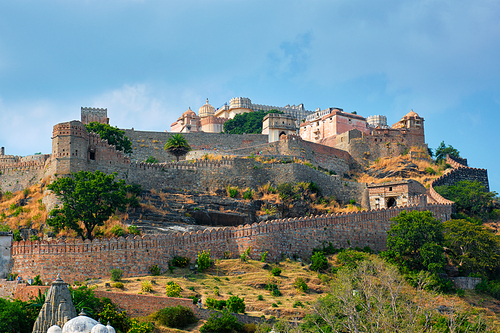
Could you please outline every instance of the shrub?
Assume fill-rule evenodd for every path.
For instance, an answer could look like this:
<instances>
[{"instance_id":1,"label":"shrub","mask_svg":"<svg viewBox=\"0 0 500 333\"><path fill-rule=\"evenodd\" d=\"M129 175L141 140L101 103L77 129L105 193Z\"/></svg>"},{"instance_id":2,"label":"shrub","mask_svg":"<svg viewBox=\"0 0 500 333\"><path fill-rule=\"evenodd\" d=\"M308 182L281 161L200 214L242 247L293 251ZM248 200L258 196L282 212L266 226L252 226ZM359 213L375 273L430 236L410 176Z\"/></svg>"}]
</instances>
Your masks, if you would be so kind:
<instances>
[{"instance_id":1,"label":"shrub","mask_svg":"<svg viewBox=\"0 0 500 333\"><path fill-rule=\"evenodd\" d=\"M435 175L436 173L436 171L431 167L427 167L425 170L426 173L430 175Z\"/></svg>"},{"instance_id":2,"label":"shrub","mask_svg":"<svg viewBox=\"0 0 500 333\"><path fill-rule=\"evenodd\" d=\"M305 292L309 289L307 284L303 278L301 277L297 277L294 282L294 286L298 292Z\"/></svg>"},{"instance_id":3,"label":"shrub","mask_svg":"<svg viewBox=\"0 0 500 333\"><path fill-rule=\"evenodd\" d=\"M261 256L261 262L265 262L266 260L267 254L268 256L268 251L266 251L262 253Z\"/></svg>"},{"instance_id":4,"label":"shrub","mask_svg":"<svg viewBox=\"0 0 500 333\"><path fill-rule=\"evenodd\" d=\"M129 234L136 235L140 235L141 233L141 232L136 225L131 225L127 227L127 230Z\"/></svg>"},{"instance_id":5,"label":"shrub","mask_svg":"<svg viewBox=\"0 0 500 333\"><path fill-rule=\"evenodd\" d=\"M43 283L41 279L40 275L36 275L34 278L32 285L38 286L42 286L43 284Z\"/></svg>"},{"instance_id":6,"label":"shrub","mask_svg":"<svg viewBox=\"0 0 500 333\"><path fill-rule=\"evenodd\" d=\"M282 272L281 268L276 266L277 267L273 267L271 271L271 274L274 276L280 276L281 272Z\"/></svg>"},{"instance_id":7,"label":"shrub","mask_svg":"<svg viewBox=\"0 0 500 333\"><path fill-rule=\"evenodd\" d=\"M218 310L222 310L225 306L226 308L226 301L224 300L218 300L211 298L207 298L205 302L205 304L207 307L208 308Z\"/></svg>"},{"instance_id":8,"label":"shrub","mask_svg":"<svg viewBox=\"0 0 500 333\"><path fill-rule=\"evenodd\" d=\"M121 237L125 235L125 232L121 226L117 225L116 225L112 227L110 231L113 236L117 237Z\"/></svg>"},{"instance_id":9,"label":"shrub","mask_svg":"<svg viewBox=\"0 0 500 333\"><path fill-rule=\"evenodd\" d=\"M172 261L173 266L181 268L183 268L189 265L190 261L190 259L186 257L178 256L174 256L173 260Z\"/></svg>"},{"instance_id":10,"label":"shrub","mask_svg":"<svg viewBox=\"0 0 500 333\"><path fill-rule=\"evenodd\" d=\"M304 307L303 303L300 301L295 301L293 304L293 308L302 307Z\"/></svg>"},{"instance_id":11,"label":"shrub","mask_svg":"<svg viewBox=\"0 0 500 333\"><path fill-rule=\"evenodd\" d=\"M356 268L359 262L363 260L367 259L368 255L362 252L357 251L350 249L346 249L348 250L342 251L337 255L337 260L342 266L346 266L350 268Z\"/></svg>"},{"instance_id":12,"label":"shrub","mask_svg":"<svg viewBox=\"0 0 500 333\"><path fill-rule=\"evenodd\" d=\"M488 294L495 298L500 300L500 281L489 281L485 279L484 279L476 286L476 290L480 292Z\"/></svg>"},{"instance_id":13,"label":"shrub","mask_svg":"<svg viewBox=\"0 0 500 333\"><path fill-rule=\"evenodd\" d=\"M232 198L236 198L238 195L239 191L238 187L234 187L228 186L227 189L228 196Z\"/></svg>"},{"instance_id":14,"label":"shrub","mask_svg":"<svg viewBox=\"0 0 500 333\"><path fill-rule=\"evenodd\" d=\"M115 288L122 289L124 288L124 284L121 282L115 282L115 283L111 285Z\"/></svg>"},{"instance_id":15,"label":"shrub","mask_svg":"<svg viewBox=\"0 0 500 333\"><path fill-rule=\"evenodd\" d=\"M228 310L234 313L244 313L246 307L244 302L244 298L240 298L237 296L231 296L227 301L226 305Z\"/></svg>"},{"instance_id":16,"label":"shrub","mask_svg":"<svg viewBox=\"0 0 500 333\"><path fill-rule=\"evenodd\" d=\"M122 270L118 269L113 269L109 272L111 272L111 281L120 281L122 277L123 273Z\"/></svg>"},{"instance_id":17,"label":"shrub","mask_svg":"<svg viewBox=\"0 0 500 333\"><path fill-rule=\"evenodd\" d=\"M180 293L182 290L182 288L176 283L172 281L168 281L166 287L166 295L169 297L180 297Z\"/></svg>"},{"instance_id":18,"label":"shrub","mask_svg":"<svg viewBox=\"0 0 500 333\"><path fill-rule=\"evenodd\" d=\"M195 316L193 312L190 308L179 305L178 306L170 307L165 308L158 311L153 315L154 320L158 322L162 325L172 328L176 328L180 329L184 328L189 325L197 322L197 318Z\"/></svg>"},{"instance_id":19,"label":"shrub","mask_svg":"<svg viewBox=\"0 0 500 333\"><path fill-rule=\"evenodd\" d=\"M156 264L153 265L149 267L149 272L150 270L151 275L156 276L157 276L161 274L161 268Z\"/></svg>"},{"instance_id":20,"label":"shrub","mask_svg":"<svg viewBox=\"0 0 500 333\"><path fill-rule=\"evenodd\" d=\"M262 295L258 295L257 298L257 300L261 301L265 300L264 299Z\"/></svg>"},{"instance_id":21,"label":"shrub","mask_svg":"<svg viewBox=\"0 0 500 333\"><path fill-rule=\"evenodd\" d=\"M243 198L246 200L252 200L253 198L253 190L249 189L247 190L243 193Z\"/></svg>"},{"instance_id":22,"label":"shrub","mask_svg":"<svg viewBox=\"0 0 500 333\"><path fill-rule=\"evenodd\" d=\"M153 287L151 282L149 281L142 281L141 286L141 290L144 292L151 292L153 291Z\"/></svg>"},{"instance_id":23,"label":"shrub","mask_svg":"<svg viewBox=\"0 0 500 333\"><path fill-rule=\"evenodd\" d=\"M230 333L234 331L240 331L243 325L239 323L236 317L232 315L226 310L221 313L212 313L207 321L200 329L200 333Z\"/></svg>"},{"instance_id":24,"label":"shrub","mask_svg":"<svg viewBox=\"0 0 500 333\"><path fill-rule=\"evenodd\" d=\"M199 272L202 272L209 268L212 265L213 261L214 260L210 259L210 251L209 249L206 253L204 249L202 253L198 253L197 261L198 269Z\"/></svg>"},{"instance_id":25,"label":"shrub","mask_svg":"<svg viewBox=\"0 0 500 333\"><path fill-rule=\"evenodd\" d=\"M108 323L115 328L117 332L128 332L132 323L126 312L127 311L118 311L113 303L108 302L104 306L102 311L98 315L99 319L104 323Z\"/></svg>"},{"instance_id":26,"label":"shrub","mask_svg":"<svg viewBox=\"0 0 500 333\"><path fill-rule=\"evenodd\" d=\"M279 290L277 285L275 284L267 284L265 287L266 290L270 291L270 294L273 296L277 297L282 296L282 294Z\"/></svg>"},{"instance_id":27,"label":"shrub","mask_svg":"<svg viewBox=\"0 0 500 333\"><path fill-rule=\"evenodd\" d=\"M328 262L325 256L322 252L317 252L313 254L311 258L311 267L310 265L311 270L317 271L325 269L328 267Z\"/></svg>"},{"instance_id":28,"label":"shrub","mask_svg":"<svg viewBox=\"0 0 500 333\"><path fill-rule=\"evenodd\" d=\"M275 303L272 303L271 306L273 307L277 307L279 306Z\"/></svg>"},{"instance_id":29,"label":"shrub","mask_svg":"<svg viewBox=\"0 0 500 333\"><path fill-rule=\"evenodd\" d=\"M153 323L145 322L140 322L136 319L132 319L131 321L130 328L127 332L128 333L149 333L153 332L154 327Z\"/></svg>"}]
</instances>

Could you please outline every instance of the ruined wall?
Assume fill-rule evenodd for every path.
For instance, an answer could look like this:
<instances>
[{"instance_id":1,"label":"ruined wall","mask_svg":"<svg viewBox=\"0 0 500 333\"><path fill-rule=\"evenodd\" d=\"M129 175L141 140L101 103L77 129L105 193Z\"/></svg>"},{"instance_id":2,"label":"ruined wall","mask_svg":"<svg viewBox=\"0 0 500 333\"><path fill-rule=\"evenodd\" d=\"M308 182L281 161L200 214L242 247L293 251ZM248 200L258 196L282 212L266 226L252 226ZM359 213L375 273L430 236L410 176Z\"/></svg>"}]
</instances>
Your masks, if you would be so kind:
<instances>
[{"instance_id":1,"label":"ruined wall","mask_svg":"<svg viewBox=\"0 0 500 333\"><path fill-rule=\"evenodd\" d=\"M251 246L251 257L258 258L263 251L268 251L268 258L273 261L284 255L309 256L313 248L322 246L323 242L332 242L334 247L368 246L376 250L384 250L386 245L386 233L390 225L390 219L404 210L430 210L437 219L446 220L450 218L452 205L425 204L394 208L335 215L326 215L302 218L278 220L230 228L222 228L182 234L145 236L132 238L107 239L81 242L81 240L41 242L21 241L13 244L12 255L14 263L12 272L20 274L24 278L30 278L40 274L44 281L55 279L58 273L66 281L81 281L88 278L109 277L111 269L117 268L123 270L125 276L148 275L150 265L157 264L165 270L168 262L175 255L185 256L194 260L200 251L210 249L213 258L223 258L225 251L236 257Z\"/></svg>"}]
</instances>

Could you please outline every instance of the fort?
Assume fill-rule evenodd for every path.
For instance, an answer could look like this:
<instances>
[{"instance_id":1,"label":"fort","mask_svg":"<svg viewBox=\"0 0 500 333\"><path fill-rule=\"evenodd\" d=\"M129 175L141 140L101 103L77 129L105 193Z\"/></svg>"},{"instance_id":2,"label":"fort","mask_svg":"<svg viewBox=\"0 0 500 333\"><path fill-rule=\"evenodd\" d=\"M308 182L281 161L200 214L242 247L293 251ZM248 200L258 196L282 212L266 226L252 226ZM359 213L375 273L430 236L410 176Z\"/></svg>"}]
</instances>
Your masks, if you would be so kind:
<instances>
[{"instance_id":1,"label":"fort","mask_svg":"<svg viewBox=\"0 0 500 333\"><path fill-rule=\"evenodd\" d=\"M449 220L455 206L452 202L443 198L434 190L434 186L454 184L457 180L479 180L488 188L487 170L468 167L466 160L448 158L451 169L434 181L428 189L415 182L405 181L374 186L349 180L342 176L363 166L366 162L380 157L398 155L410 147L427 148L424 141L423 119L412 111L390 128L383 124L383 118L372 118L369 127L365 118L334 108L308 115L300 130L313 128L311 134L321 133L312 140L307 140L301 135L288 132L271 138L270 133L234 135L199 131L185 132L184 135L193 150L179 164L162 148L173 133L125 130L125 134L132 142L133 154L125 155L96 134L87 132L84 124L90 120L108 123L107 109L82 108L82 121L73 121L56 124L53 129L51 154L21 157L9 155L2 149L0 157L0 188L4 191L18 191L35 184L43 186L53 179L83 170L116 173L118 178L141 185L146 190L170 188L211 192L229 186L256 188L268 182L274 185L286 182L315 182L326 195L333 195L343 203L352 199L363 203L365 210L357 212L286 219L187 233L86 241L76 240L28 241L12 242L12 234L0 234L0 244L4 244L6 249L2 256L3 274L8 271L24 276L40 275L46 281L54 279L59 272L64 280L71 281L107 276L112 268L121 268L127 276L148 274L149 266L156 264L165 269L169 260L178 255L194 259L199 251L210 249L214 258L221 258L228 253L237 256L250 247L252 257L268 251L270 258L277 259L283 256L308 256L312 250L330 242L336 247L367 246L375 250L383 250L386 245L386 232L390 226L390 219L404 210L429 210L441 221ZM262 164L249 157L253 154L277 158L277 163ZM44 200L47 206L53 206L53 197L47 193ZM158 160L159 164L150 164L142 162L151 156ZM219 160L203 159L206 154L221 155ZM304 163L282 163L295 160L308 161L310 167ZM336 131L322 137L328 130L328 125ZM312 126L324 128L318 133ZM283 124L289 130L292 123ZM316 169L328 170L329 175Z\"/></svg>"}]
</instances>

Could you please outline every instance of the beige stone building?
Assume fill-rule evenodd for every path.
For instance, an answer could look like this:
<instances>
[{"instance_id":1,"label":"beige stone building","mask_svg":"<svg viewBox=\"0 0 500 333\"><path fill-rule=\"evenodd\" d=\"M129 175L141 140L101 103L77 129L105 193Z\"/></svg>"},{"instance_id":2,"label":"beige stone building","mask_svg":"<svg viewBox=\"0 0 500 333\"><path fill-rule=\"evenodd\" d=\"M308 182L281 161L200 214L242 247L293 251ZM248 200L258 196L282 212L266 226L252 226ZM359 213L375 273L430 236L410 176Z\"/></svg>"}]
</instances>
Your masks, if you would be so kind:
<instances>
[{"instance_id":1,"label":"beige stone building","mask_svg":"<svg viewBox=\"0 0 500 333\"><path fill-rule=\"evenodd\" d=\"M268 143L279 141L282 135L297 134L297 130L296 121L294 117L290 115L280 114L271 113L266 115L263 120L262 134L268 134Z\"/></svg>"},{"instance_id":2,"label":"beige stone building","mask_svg":"<svg viewBox=\"0 0 500 333\"><path fill-rule=\"evenodd\" d=\"M378 184L371 183L367 186L368 190L370 206L371 209L375 209L390 208L390 207L407 205L415 197L426 193L426 190L424 186L415 180L407 179L408 180L395 181Z\"/></svg>"}]
</instances>

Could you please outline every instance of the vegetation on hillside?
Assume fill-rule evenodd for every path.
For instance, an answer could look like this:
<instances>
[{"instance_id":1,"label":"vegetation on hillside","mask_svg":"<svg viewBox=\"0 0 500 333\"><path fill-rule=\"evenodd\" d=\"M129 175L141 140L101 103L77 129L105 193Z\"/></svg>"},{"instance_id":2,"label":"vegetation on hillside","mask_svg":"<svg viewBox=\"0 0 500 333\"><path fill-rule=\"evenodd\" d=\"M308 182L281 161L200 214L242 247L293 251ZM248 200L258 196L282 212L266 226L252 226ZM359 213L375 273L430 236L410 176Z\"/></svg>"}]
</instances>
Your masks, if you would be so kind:
<instances>
[{"instance_id":1,"label":"vegetation on hillside","mask_svg":"<svg viewBox=\"0 0 500 333\"><path fill-rule=\"evenodd\" d=\"M262 134L262 122L264 117L268 114L273 113L277 113L282 114L283 112L276 110L272 110L270 111L262 111L250 112L236 115L234 118L229 120L224 123L224 133L231 134Z\"/></svg>"},{"instance_id":2,"label":"vegetation on hillside","mask_svg":"<svg viewBox=\"0 0 500 333\"><path fill-rule=\"evenodd\" d=\"M75 173L70 177L59 178L49 185L48 189L52 191L62 203L62 207L56 207L51 211L47 220L47 224L57 232L64 229L69 229L75 231L82 240L94 238L94 228L101 226L117 211L125 212L127 205L132 205L137 206L138 202L136 196L141 193L140 187L128 185L122 180L115 181L115 175L107 175L97 170L94 173L86 171L82 171Z\"/></svg>"},{"instance_id":3,"label":"vegetation on hillside","mask_svg":"<svg viewBox=\"0 0 500 333\"><path fill-rule=\"evenodd\" d=\"M438 147L436 149L434 153L434 157L437 164L440 164L447 160L446 159L447 155L449 155L453 157L460 157L460 155L459 151L450 145L447 146L444 142L443 140Z\"/></svg>"},{"instance_id":4,"label":"vegetation on hillside","mask_svg":"<svg viewBox=\"0 0 500 333\"><path fill-rule=\"evenodd\" d=\"M85 126L87 131L99 134L101 138L108 141L108 143L115 146L117 150L122 151L126 154L132 154L132 144L130 140L125 136L125 131L120 130L116 127L113 127L108 124L104 124L96 122L91 122Z\"/></svg>"}]
</instances>

